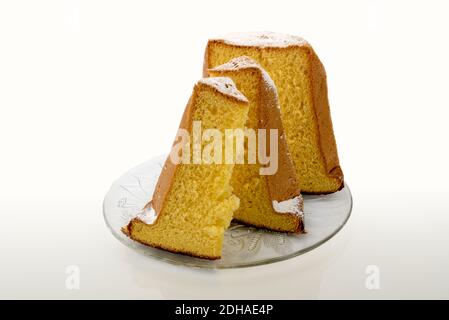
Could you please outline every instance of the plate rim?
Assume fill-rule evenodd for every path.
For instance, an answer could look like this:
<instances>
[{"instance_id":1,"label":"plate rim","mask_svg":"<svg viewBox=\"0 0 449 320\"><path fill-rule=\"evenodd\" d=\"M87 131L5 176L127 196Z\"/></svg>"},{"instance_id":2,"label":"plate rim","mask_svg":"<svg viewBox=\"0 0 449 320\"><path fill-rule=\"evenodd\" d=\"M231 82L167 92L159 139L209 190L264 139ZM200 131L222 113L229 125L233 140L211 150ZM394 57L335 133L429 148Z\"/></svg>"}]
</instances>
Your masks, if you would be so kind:
<instances>
[{"instance_id":1,"label":"plate rim","mask_svg":"<svg viewBox=\"0 0 449 320\"><path fill-rule=\"evenodd\" d=\"M131 239L120 237L108 221L106 213L106 205L108 198L108 196L115 186L121 179L127 176L130 172L134 171L148 163L164 156L161 154L135 166L128 170L113 182L104 197L102 205L102 213L104 222L112 234L120 243L128 248L132 249L147 257L161 261L167 262L173 265L183 266L191 268L223 270L224 269L236 269L253 267L271 264L292 259L311 251L317 248L333 238L336 234L340 232L347 223L352 214L353 204L353 198L352 193L346 181L345 180L343 188L336 192L340 192L344 189L347 189L350 204L348 212L343 222L331 233L322 239L307 247L298 251L293 252L289 254L257 261L245 263L241 263L231 266L221 266L213 263L220 260L206 260L199 258L182 254L182 255L188 259L197 259L205 262L210 261L210 264L198 264L182 261L178 261L165 257L149 254L146 250L146 247L151 248L153 250L162 251L175 255L180 255L180 253L174 253L149 246L143 247L138 246L145 246L145 245ZM125 241L130 241L131 245Z\"/></svg>"}]
</instances>

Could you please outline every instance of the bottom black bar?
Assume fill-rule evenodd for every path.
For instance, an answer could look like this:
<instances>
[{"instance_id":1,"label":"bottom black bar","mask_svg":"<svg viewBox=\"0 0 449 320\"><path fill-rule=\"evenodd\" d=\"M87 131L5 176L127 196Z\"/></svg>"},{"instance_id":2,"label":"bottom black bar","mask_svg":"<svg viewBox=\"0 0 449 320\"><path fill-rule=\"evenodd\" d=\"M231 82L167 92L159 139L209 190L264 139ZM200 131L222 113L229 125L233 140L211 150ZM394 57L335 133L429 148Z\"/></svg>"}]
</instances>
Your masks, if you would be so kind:
<instances>
[{"instance_id":1,"label":"bottom black bar","mask_svg":"<svg viewBox=\"0 0 449 320\"><path fill-rule=\"evenodd\" d=\"M325 316L336 317L355 315L361 318L376 316L382 317L399 316L428 316L433 313L438 314L446 314L448 305L447 301L423 301L379 300L375 301L363 300L354 301L316 300L297 301L291 300L265 300L261 301L251 300L218 301L214 300L203 301L199 300L162 300L140 301L123 300L119 301L71 300L50 301L46 300L36 301L28 300L24 301L0 301L0 307L3 314L8 314L9 310L16 316L29 315L35 318L40 315L47 317L56 316L60 319L66 315L72 317L90 317L94 316L103 317L119 317L123 319L143 315L148 319L288 319L321 318Z\"/></svg>"}]
</instances>

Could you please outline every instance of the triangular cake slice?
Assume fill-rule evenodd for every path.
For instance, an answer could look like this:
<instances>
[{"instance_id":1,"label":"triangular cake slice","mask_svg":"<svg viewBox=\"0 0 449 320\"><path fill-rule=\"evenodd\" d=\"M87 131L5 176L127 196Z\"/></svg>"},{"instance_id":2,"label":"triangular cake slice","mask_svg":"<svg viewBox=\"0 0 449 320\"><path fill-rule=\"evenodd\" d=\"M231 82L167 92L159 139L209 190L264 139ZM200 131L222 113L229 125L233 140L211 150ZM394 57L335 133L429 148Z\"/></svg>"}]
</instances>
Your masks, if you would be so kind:
<instances>
[{"instance_id":1,"label":"triangular cake slice","mask_svg":"<svg viewBox=\"0 0 449 320\"><path fill-rule=\"evenodd\" d=\"M231 79L227 78L207 78L199 81L195 86L182 118L179 131L170 155L166 161L158 181L151 201L141 213L122 229L130 238L147 245L178 253L209 259L217 259L221 257L222 246L225 229L229 226L234 212L239 207L239 200L232 192L230 182L234 164L206 164L195 159L194 140L195 130L193 126L200 123L202 132L208 129L217 129L221 134L227 129L243 129L248 114L248 101L236 88ZM183 162L173 161L173 155L181 155L178 149L179 145L187 147L188 153L182 148L182 158L186 154L190 154L187 158L183 158ZM181 142L181 131L188 132L189 143ZM201 149L205 148L205 142L201 142Z\"/></svg>"},{"instance_id":2,"label":"triangular cake slice","mask_svg":"<svg viewBox=\"0 0 449 320\"><path fill-rule=\"evenodd\" d=\"M209 74L208 70L227 62L233 58L245 55L257 61L268 73L276 85L279 95L282 119L286 134L288 146L298 175L303 193L329 193L337 191L343 187L343 175L339 162L329 107L325 69L312 48L304 39L295 36L266 32L243 33L231 34L226 36L209 40L205 53L204 68L204 77Z\"/></svg>"},{"instance_id":3,"label":"triangular cake slice","mask_svg":"<svg viewBox=\"0 0 449 320\"><path fill-rule=\"evenodd\" d=\"M234 219L249 225L285 232L303 232L303 200L300 194L300 188L295 169L289 153L281 120L277 91L269 75L253 60L247 57L239 57L207 71L212 76L230 77L237 87L249 100L249 109L246 127L256 135L262 128L262 134L266 136L265 146L269 153L271 163L262 163L260 157L254 157L253 164L235 165L231 183L233 191L240 200L240 206L234 214ZM259 154L259 148L263 148L264 144L254 144L250 150L248 139L245 145L245 156L249 159L248 153ZM277 148L272 145L269 136L271 132L275 132ZM265 172L260 171L261 167L265 167ZM249 139L249 135L244 138Z\"/></svg>"}]
</instances>

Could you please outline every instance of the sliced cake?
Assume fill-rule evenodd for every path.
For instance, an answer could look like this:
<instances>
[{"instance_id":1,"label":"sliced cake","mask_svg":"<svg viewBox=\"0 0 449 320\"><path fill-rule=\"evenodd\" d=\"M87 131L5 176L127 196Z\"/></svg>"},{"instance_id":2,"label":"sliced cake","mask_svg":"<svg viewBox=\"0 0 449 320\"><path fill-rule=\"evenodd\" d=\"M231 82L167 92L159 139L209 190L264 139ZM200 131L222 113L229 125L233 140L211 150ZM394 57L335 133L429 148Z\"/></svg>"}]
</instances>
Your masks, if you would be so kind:
<instances>
[{"instance_id":1,"label":"sliced cake","mask_svg":"<svg viewBox=\"0 0 449 320\"><path fill-rule=\"evenodd\" d=\"M227 129L243 129L248 114L248 101L236 88L230 78L207 78L199 81L195 86L182 118L179 131L170 155L166 161L158 181L151 201L141 213L122 229L132 239L147 245L193 256L210 259L220 259L225 229L229 226L234 212L239 207L239 199L233 194L230 182L234 164L211 163L208 159L198 156L199 150L206 151L208 141L199 140L200 145L195 144L195 126L200 125L203 133L208 129L217 129L220 134ZM213 149L218 153L225 151ZM181 135L186 132L189 136Z\"/></svg>"},{"instance_id":2,"label":"sliced cake","mask_svg":"<svg viewBox=\"0 0 449 320\"><path fill-rule=\"evenodd\" d=\"M244 94L249 101L248 119L246 123L246 128L256 135L262 129L266 137L265 148L270 151L271 163L261 163L259 158L254 156L259 154L259 143L253 144L251 150L247 139L245 146L245 157L248 161L243 165L235 164L231 182L234 194L240 199L240 206L234 214L234 219L245 224L285 232L298 232L303 231L303 202L295 169L289 153L281 120L278 98L276 89L273 82L267 73L253 60L247 57L239 57L207 71L212 77L228 77L233 80L240 92ZM268 136L274 131L277 146L272 145ZM255 161L249 162L249 153L253 153ZM260 170L264 167L266 172Z\"/></svg>"},{"instance_id":3,"label":"sliced cake","mask_svg":"<svg viewBox=\"0 0 449 320\"><path fill-rule=\"evenodd\" d=\"M232 34L209 41L205 52L204 69L204 76L210 74L208 70L225 63L234 58L245 55L257 61L268 73L273 80L277 88L280 102L282 119L287 138L287 142L300 182L301 192L306 193L329 193L337 191L343 187L343 175L339 162L329 107L327 91L326 73L322 64L312 48L304 39L294 36L264 32Z\"/></svg>"}]
</instances>

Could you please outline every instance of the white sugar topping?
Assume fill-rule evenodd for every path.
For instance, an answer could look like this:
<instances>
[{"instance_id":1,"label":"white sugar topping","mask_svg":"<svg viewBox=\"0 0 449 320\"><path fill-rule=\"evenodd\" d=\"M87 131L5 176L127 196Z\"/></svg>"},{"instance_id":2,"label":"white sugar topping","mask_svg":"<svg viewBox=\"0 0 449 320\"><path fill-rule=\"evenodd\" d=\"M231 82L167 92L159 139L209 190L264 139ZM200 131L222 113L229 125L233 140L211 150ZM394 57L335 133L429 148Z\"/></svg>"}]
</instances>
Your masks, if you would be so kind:
<instances>
[{"instance_id":1,"label":"white sugar topping","mask_svg":"<svg viewBox=\"0 0 449 320\"><path fill-rule=\"evenodd\" d=\"M262 78L266 86L264 90L273 90L277 96L277 90L274 82L266 71L254 60L246 56L242 56L232 59L228 62L210 70L217 71L230 71L243 69L250 68L256 68L260 70L262 75ZM279 103L276 107L280 108Z\"/></svg>"},{"instance_id":2,"label":"white sugar topping","mask_svg":"<svg viewBox=\"0 0 449 320\"><path fill-rule=\"evenodd\" d=\"M223 94L231 96L239 100L246 102L248 102L247 98L238 90L234 82L230 78L226 77L212 77L208 78L203 78L199 80L199 83L205 84L213 87Z\"/></svg>"},{"instance_id":3,"label":"white sugar topping","mask_svg":"<svg viewBox=\"0 0 449 320\"><path fill-rule=\"evenodd\" d=\"M299 195L295 197L294 198L279 202L275 200L272 201L272 205L274 210L279 213L292 213L297 215L301 217L303 216L303 212L301 206L301 199L302 199L301 195Z\"/></svg>"},{"instance_id":4,"label":"white sugar topping","mask_svg":"<svg viewBox=\"0 0 449 320\"><path fill-rule=\"evenodd\" d=\"M230 71L249 68L257 68L261 69L261 66L254 60L246 56L239 56L241 57L234 58L229 61L228 62L211 69L211 70L218 71Z\"/></svg>"},{"instance_id":5,"label":"white sugar topping","mask_svg":"<svg viewBox=\"0 0 449 320\"><path fill-rule=\"evenodd\" d=\"M269 47L286 47L296 45L306 45L307 41L300 37L286 34L270 32L253 32L231 33L215 39L216 40L221 40L229 44L233 45L246 46Z\"/></svg>"},{"instance_id":6,"label":"white sugar topping","mask_svg":"<svg viewBox=\"0 0 449 320\"><path fill-rule=\"evenodd\" d=\"M140 212L137 214L136 218L147 224L152 224L156 221L157 217L157 215L155 211L150 204L149 206L145 208Z\"/></svg>"}]
</instances>

